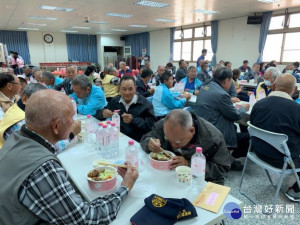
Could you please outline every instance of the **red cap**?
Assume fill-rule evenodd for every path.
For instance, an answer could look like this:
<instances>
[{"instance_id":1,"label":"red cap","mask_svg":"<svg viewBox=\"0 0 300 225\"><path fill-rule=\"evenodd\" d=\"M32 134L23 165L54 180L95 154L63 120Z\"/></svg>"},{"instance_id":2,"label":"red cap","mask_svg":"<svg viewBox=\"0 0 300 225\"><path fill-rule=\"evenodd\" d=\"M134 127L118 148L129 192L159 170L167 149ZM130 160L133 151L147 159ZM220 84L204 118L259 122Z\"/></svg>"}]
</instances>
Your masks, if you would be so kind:
<instances>
[{"instance_id":1,"label":"red cap","mask_svg":"<svg viewBox=\"0 0 300 225\"><path fill-rule=\"evenodd\" d=\"M87 118L91 118L91 115L87 115Z\"/></svg>"},{"instance_id":2,"label":"red cap","mask_svg":"<svg viewBox=\"0 0 300 225\"><path fill-rule=\"evenodd\" d=\"M98 126L103 126L103 124L104 123L100 122L99 121Z\"/></svg>"},{"instance_id":3,"label":"red cap","mask_svg":"<svg viewBox=\"0 0 300 225\"><path fill-rule=\"evenodd\" d=\"M109 120L105 122L108 124L111 124L111 121Z\"/></svg>"},{"instance_id":4,"label":"red cap","mask_svg":"<svg viewBox=\"0 0 300 225\"><path fill-rule=\"evenodd\" d=\"M134 141L133 140L129 140L128 143L130 145L134 145Z\"/></svg>"},{"instance_id":5,"label":"red cap","mask_svg":"<svg viewBox=\"0 0 300 225\"><path fill-rule=\"evenodd\" d=\"M105 124L104 123L103 128L107 128L107 125Z\"/></svg>"},{"instance_id":6,"label":"red cap","mask_svg":"<svg viewBox=\"0 0 300 225\"><path fill-rule=\"evenodd\" d=\"M202 148L200 147L196 147L196 152L198 153L202 153Z\"/></svg>"},{"instance_id":7,"label":"red cap","mask_svg":"<svg viewBox=\"0 0 300 225\"><path fill-rule=\"evenodd\" d=\"M114 113L118 113L120 111L118 110L114 110Z\"/></svg>"},{"instance_id":8,"label":"red cap","mask_svg":"<svg viewBox=\"0 0 300 225\"><path fill-rule=\"evenodd\" d=\"M111 122L111 126L115 126L115 122Z\"/></svg>"}]
</instances>

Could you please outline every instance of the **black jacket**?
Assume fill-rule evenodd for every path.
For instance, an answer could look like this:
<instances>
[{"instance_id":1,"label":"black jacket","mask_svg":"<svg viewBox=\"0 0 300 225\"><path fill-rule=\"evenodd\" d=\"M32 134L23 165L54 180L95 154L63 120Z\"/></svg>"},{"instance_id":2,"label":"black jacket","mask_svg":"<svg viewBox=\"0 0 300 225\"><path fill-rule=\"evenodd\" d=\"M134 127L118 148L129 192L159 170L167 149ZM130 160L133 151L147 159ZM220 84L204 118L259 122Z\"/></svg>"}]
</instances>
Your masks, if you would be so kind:
<instances>
[{"instance_id":1,"label":"black jacket","mask_svg":"<svg viewBox=\"0 0 300 225\"><path fill-rule=\"evenodd\" d=\"M136 81L137 91L138 92L145 97L150 97L151 95L152 94L148 91L150 88L148 84L146 86L144 83L142 79L140 78L139 77Z\"/></svg>"},{"instance_id":2,"label":"black jacket","mask_svg":"<svg viewBox=\"0 0 300 225\"><path fill-rule=\"evenodd\" d=\"M121 96L116 96L109 102L105 108L97 111L95 117L100 120L104 120L102 113L104 109L108 109L112 111L116 110L120 110L119 114L120 116L120 131L131 138L139 142L143 135L151 130L155 123L155 119L153 107L151 103L146 99L142 96L140 94L136 93L138 97L137 103L131 105L127 112L124 105L120 101ZM129 124L124 123L122 117L123 112L124 113L132 114L133 118L132 122Z\"/></svg>"},{"instance_id":3,"label":"black jacket","mask_svg":"<svg viewBox=\"0 0 300 225\"><path fill-rule=\"evenodd\" d=\"M71 84L71 80L69 78L65 78L63 82L59 84L54 86L54 89L60 91L62 87L63 89L64 87L64 89L66 93L66 95L69 95L73 93L72 85Z\"/></svg>"},{"instance_id":4,"label":"black jacket","mask_svg":"<svg viewBox=\"0 0 300 225\"><path fill-rule=\"evenodd\" d=\"M250 117L251 124L260 128L273 132L286 134L288 138L287 144L291 153L292 158L299 157L300 153L300 105L296 103L291 100L276 96L270 96L260 100L254 105ZM257 138L252 138L252 145L255 151L264 156L268 158L276 160L283 159L283 155L275 149L270 145L264 142Z\"/></svg>"}]
</instances>

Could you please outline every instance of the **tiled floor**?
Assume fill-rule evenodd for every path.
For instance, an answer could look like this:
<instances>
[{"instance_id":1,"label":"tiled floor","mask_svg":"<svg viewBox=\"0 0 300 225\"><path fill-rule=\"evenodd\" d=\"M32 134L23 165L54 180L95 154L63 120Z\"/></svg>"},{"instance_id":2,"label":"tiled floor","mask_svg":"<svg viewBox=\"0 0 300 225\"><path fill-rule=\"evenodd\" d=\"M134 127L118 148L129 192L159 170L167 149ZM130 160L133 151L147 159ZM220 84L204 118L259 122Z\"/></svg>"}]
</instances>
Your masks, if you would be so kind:
<instances>
[{"instance_id":1,"label":"tiled floor","mask_svg":"<svg viewBox=\"0 0 300 225\"><path fill-rule=\"evenodd\" d=\"M276 213L273 207L273 213L268 219L268 216L254 212L254 204L244 196L240 194L239 189L239 184L242 172L229 171L227 178L225 181L225 185L231 187L230 194L239 199L248 207L248 211L242 208L243 215L239 220L227 219L225 221L226 225L234 225L238 224L249 225L274 225L278 224L283 225L300 225L300 204L290 201L284 194L288 187L292 185L295 181L295 177L287 177L284 181L282 187L281 193L279 195L278 200L276 204L279 209L283 209L283 213ZM267 207L272 204L272 200L275 193L275 189L270 183L266 174L264 170L253 163L249 161L245 175L243 185L243 190L245 191L257 200L258 206L261 205L264 209L267 204ZM294 207L294 213L286 213L286 207ZM276 175L272 174L272 178L276 179ZM244 159L240 160L244 163Z\"/></svg>"}]
</instances>

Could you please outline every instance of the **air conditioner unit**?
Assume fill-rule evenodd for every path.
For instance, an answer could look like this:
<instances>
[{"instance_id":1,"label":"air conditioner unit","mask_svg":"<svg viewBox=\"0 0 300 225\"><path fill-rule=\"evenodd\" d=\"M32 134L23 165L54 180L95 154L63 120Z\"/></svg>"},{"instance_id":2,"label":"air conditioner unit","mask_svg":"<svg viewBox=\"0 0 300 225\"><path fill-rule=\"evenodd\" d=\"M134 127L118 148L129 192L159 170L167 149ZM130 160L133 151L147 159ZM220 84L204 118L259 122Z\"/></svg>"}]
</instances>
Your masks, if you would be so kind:
<instances>
[{"instance_id":1,"label":"air conditioner unit","mask_svg":"<svg viewBox=\"0 0 300 225\"><path fill-rule=\"evenodd\" d=\"M124 57L129 56L131 56L131 46L124 46L124 53L123 51L124 55L123 53Z\"/></svg>"}]
</instances>

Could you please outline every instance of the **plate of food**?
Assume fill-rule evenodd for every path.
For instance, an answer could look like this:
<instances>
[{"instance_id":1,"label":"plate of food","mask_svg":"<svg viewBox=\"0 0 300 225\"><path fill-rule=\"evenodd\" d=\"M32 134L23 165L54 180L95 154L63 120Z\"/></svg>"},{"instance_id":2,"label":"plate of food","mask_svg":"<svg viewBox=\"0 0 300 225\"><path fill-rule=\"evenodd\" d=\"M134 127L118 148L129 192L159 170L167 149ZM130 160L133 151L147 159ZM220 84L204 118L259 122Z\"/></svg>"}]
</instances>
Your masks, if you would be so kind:
<instances>
[{"instance_id":1,"label":"plate of food","mask_svg":"<svg viewBox=\"0 0 300 225\"><path fill-rule=\"evenodd\" d=\"M161 152L155 153L157 152L152 152L149 154L150 162L151 166L156 169L161 170L169 170L170 168L170 162L173 156L175 156L176 155L172 152L168 151L163 151L165 152Z\"/></svg>"},{"instance_id":2,"label":"plate of food","mask_svg":"<svg viewBox=\"0 0 300 225\"><path fill-rule=\"evenodd\" d=\"M115 168L108 166L100 166L102 167L98 167L91 170L87 173L87 178L88 184L91 190L96 191L106 191L111 189L114 187L115 187L117 179L117 171Z\"/></svg>"}]
</instances>

